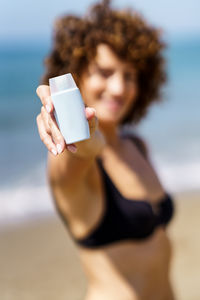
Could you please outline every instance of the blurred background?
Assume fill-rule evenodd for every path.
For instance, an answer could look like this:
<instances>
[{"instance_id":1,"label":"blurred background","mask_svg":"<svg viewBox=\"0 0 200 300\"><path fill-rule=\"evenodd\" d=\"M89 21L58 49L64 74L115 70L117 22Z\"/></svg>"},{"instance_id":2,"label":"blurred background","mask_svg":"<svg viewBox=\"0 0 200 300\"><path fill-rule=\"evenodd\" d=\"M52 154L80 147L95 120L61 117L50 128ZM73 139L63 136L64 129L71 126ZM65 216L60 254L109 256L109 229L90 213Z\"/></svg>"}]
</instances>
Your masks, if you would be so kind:
<instances>
[{"instance_id":1,"label":"blurred background","mask_svg":"<svg viewBox=\"0 0 200 300\"><path fill-rule=\"evenodd\" d=\"M17 218L28 217L33 213L49 212L51 203L47 194L45 176L46 150L39 138L37 131L35 118L40 110L40 102L36 95L35 91L43 71L43 60L51 47L52 27L55 18L67 13L83 14L89 5L95 2L87 0L67 2L63 0L53 1L20 1L3 0L0 12L0 136L1 143L0 152L0 220L13 221ZM147 140L151 151L152 158L163 183L170 192L175 192L196 190L200 188L200 141L199 137L200 127L200 88L200 20L199 16L200 4L198 0L184 1L160 1L156 0L124 1L115 0L112 5L119 8L129 6L138 10L153 24L163 29L163 39L169 44L165 54L167 61L168 82L163 91L165 101L161 104L152 108L148 116L140 125L138 129Z\"/></svg>"},{"instance_id":2,"label":"blurred background","mask_svg":"<svg viewBox=\"0 0 200 300\"><path fill-rule=\"evenodd\" d=\"M52 27L56 17L70 13L81 15L86 12L88 6L97 1L81 0L68 1L60 0L55 1L23 0L14 1L8 0L1 0L0 21L0 137L1 144L0 151L0 224L1 230L28 220L34 220L55 214L52 202L46 181L46 158L47 152L39 138L36 126L36 117L40 110L40 102L35 92L44 69L43 62L51 47ZM200 4L198 0L167 1L151 0L130 0L122 1L116 0L112 2L113 7L122 8L129 6L140 12L153 24L163 29L163 39L169 44L165 52L168 81L163 91L164 102L152 108L147 118L136 128L148 142L150 148L152 160L166 189L176 195L185 195L189 204L190 199L189 195L199 195L200 183L200 74L200 20L199 16Z\"/></svg>"}]
</instances>

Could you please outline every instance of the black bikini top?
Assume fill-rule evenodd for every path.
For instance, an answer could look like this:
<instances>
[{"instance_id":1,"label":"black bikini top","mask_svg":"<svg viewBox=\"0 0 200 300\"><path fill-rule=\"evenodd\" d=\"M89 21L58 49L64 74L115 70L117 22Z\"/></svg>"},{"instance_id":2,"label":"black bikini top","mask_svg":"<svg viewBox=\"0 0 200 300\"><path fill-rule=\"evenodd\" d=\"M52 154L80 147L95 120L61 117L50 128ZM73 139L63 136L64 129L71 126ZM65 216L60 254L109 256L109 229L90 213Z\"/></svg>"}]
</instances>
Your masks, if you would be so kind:
<instances>
[{"instance_id":1,"label":"black bikini top","mask_svg":"<svg viewBox=\"0 0 200 300\"><path fill-rule=\"evenodd\" d=\"M98 164L103 178L104 188L106 197L105 202L105 208L103 216L96 226L88 236L82 239L76 239L73 237L77 243L81 246L92 248L110 244L118 241L131 239L138 240L144 239L150 236L154 231L157 226L168 224L173 214L173 205L172 198L167 194L159 201L156 208L156 213L152 206L148 201L144 201L133 199L128 199L122 196L105 171L102 164L101 160L97 159Z\"/></svg>"}]
</instances>

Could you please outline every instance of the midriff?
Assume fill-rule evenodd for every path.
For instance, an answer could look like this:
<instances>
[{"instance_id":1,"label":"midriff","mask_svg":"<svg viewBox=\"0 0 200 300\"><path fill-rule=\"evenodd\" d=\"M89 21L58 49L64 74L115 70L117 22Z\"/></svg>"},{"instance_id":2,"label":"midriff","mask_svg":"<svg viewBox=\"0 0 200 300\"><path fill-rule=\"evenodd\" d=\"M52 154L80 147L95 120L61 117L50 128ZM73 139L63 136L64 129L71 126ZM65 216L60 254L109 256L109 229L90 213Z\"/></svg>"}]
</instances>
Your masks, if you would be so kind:
<instances>
[{"instance_id":1,"label":"midriff","mask_svg":"<svg viewBox=\"0 0 200 300\"><path fill-rule=\"evenodd\" d=\"M169 280L169 269L171 253L171 243L164 228L158 227L150 237L142 241L124 241L118 242L102 247L95 249L90 249L79 247L81 260L88 280L88 291L85 300L159 300L170 300L174 299L173 297Z\"/></svg>"}]
</instances>

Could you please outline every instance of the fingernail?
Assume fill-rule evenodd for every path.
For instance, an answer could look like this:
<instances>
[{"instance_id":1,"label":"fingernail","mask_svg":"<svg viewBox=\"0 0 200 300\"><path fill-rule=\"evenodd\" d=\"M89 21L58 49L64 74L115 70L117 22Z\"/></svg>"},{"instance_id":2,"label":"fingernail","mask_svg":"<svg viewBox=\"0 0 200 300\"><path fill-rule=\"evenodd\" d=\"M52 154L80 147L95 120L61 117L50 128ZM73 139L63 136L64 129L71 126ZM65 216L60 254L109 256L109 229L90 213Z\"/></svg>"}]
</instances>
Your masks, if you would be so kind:
<instances>
[{"instance_id":1,"label":"fingernail","mask_svg":"<svg viewBox=\"0 0 200 300\"><path fill-rule=\"evenodd\" d=\"M87 108L91 113L95 113L96 115L96 110L93 108L89 107Z\"/></svg>"},{"instance_id":2,"label":"fingernail","mask_svg":"<svg viewBox=\"0 0 200 300\"><path fill-rule=\"evenodd\" d=\"M60 154L62 152L62 148L60 144L58 144L56 145L58 153Z\"/></svg>"},{"instance_id":3,"label":"fingernail","mask_svg":"<svg viewBox=\"0 0 200 300\"><path fill-rule=\"evenodd\" d=\"M77 150L76 146L72 145L68 145L67 148L70 152L74 153L78 151Z\"/></svg>"},{"instance_id":4,"label":"fingernail","mask_svg":"<svg viewBox=\"0 0 200 300\"><path fill-rule=\"evenodd\" d=\"M51 149L52 154L55 156L57 155L57 151L55 149Z\"/></svg>"},{"instance_id":5,"label":"fingernail","mask_svg":"<svg viewBox=\"0 0 200 300\"><path fill-rule=\"evenodd\" d=\"M45 106L48 113L50 113L51 109L49 105L47 105Z\"/></svg>"}]
</instances>

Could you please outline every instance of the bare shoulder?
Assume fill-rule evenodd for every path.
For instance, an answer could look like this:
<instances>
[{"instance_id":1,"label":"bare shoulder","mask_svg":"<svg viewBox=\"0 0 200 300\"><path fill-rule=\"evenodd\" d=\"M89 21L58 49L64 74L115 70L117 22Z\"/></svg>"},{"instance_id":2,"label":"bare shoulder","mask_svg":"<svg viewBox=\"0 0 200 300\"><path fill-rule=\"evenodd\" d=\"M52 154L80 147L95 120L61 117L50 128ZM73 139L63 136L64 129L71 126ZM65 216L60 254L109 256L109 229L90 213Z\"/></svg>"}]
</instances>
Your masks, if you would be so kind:
<instances>
[{"instance_id":1,"label":"bare shoulder","mask_svg":"<svg viewBox=\"0 0 200 300\"><path fill-rule=\"evenodd\" d=\"M138 149L143 155L146 159L149 159L149 145L148 147L147 143L143 137L142 137L137 133L131 131L127 131L121 136L126 137L127 137L132 140Z\"/></svg>"},{"instance_id":2,"label":"bare shoulder","mask_svg":"<svg viewBox=\"0 0 200 300\"><path fill-rule=\"evenodd\" d=\"M145 158L149 158L149 148L146 141L145 142L144 138L138 135L134 134L132 137L132 138L134 141L136 145L141 152L144 156Z\"/></svg>"}]
</instances>

